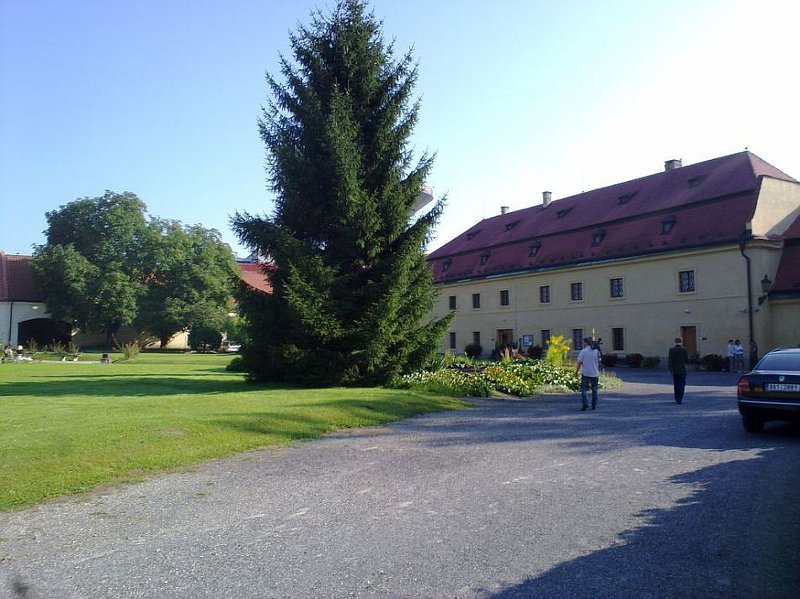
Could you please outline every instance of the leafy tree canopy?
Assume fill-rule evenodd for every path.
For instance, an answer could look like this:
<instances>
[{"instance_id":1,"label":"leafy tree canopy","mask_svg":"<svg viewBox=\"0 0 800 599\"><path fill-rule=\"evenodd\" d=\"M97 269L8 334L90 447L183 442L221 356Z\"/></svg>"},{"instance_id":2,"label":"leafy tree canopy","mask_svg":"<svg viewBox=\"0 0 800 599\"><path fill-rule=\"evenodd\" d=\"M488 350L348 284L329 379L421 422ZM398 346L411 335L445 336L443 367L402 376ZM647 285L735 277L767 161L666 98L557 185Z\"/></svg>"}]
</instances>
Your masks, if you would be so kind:
<instances>
[{"instance_id":1,"label":"leafy tree canopy","mask_svg":"<svg viewBox=\"0 0 800 599\"><path fill-rule=\"evenodd\" d=\"M135 194L108 191L98 198L82 198L47 213L46 243L36 249L32 268L37 281L45 293L48 311L54 317L91 332L105 332L108 346L116 345L115 335L122 325L135 325L139 331L156 335L164 342L175 333L198 321L220 324L228 310L234 286L235 264L230 248L222 243L217 232L197 226L183 228L179 223L148 218L145 205Z\"/></svg>"},{"instance_id":2,"label":"leafy tree canopy","mask_svg":"<svg viewBox=\"0 0 800 599\"><path fill-rule=\"evenodd\" d=\"M410 52L395 61L393 46L383 44L380 24L360 0L341 0L329 16L316 12L309 27L301 27L290 39L295 63L282 57L283 84L268 75L269 97L258 126L267 149L269 182L277 197L271 218L237 214L232 223L241 240L275 263L269 274L274 292L269 296L245 290L240 303L252 331L243 349L243 362L252 380L282 380L310 384L379 384L402 372L420 367L434 354L448 320L426 321L436 295L423 248L444 207L443 198L427 213L414 221L412 208L434 159L425 153L416 163L407 145L418 115L419 104L411 97L417 74Z\"/></svg>"}]
</instances>

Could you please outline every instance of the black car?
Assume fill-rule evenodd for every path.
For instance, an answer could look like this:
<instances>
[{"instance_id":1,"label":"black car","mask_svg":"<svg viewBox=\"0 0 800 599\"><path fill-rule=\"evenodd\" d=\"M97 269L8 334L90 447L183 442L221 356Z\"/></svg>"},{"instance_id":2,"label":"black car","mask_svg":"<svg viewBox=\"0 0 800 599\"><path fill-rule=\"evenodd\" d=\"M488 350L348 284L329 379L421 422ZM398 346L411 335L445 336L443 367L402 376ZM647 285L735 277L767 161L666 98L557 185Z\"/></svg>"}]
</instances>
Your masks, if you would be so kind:
<instances>
[{"instance_id":1,"label":"black car","mask_svg":"<svg viewBox=\"0 0 800 599\"><path fill-rule=\"evenodd\" d=\"M749 432L761 432L766 421L800 421L800 348L773 350L763 357L752 371L740 377L737 387L737 401L744 428Z\"/></svg>"}]
</instances>

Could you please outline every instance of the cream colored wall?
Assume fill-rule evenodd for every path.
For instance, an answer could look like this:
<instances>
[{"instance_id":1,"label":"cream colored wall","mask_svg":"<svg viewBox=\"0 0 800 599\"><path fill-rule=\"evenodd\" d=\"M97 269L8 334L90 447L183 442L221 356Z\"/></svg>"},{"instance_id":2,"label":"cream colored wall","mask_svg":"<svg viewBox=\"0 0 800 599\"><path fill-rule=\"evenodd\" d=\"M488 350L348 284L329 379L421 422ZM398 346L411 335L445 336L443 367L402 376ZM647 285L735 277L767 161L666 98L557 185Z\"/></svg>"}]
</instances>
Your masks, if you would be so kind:
<instances>
[{"instance_id":1,"label":"cream colored wall","mask_svg":"<svg viewBox=\"0 0 800 599\"><path fill-rule=\"evenodd\" d=\"M761 186L756 210L751 221L753 234L757 236L781 236L800 214L800 184L764 177L761 182Z\"/></svg>"},{"instance_id":2,"label":"cream colored wall","mask_svg":"<svg viewBox=\"0 0 800 599\"><path fill-rule=\"evenodd\" d=\"M73 342L80 347L100 347L104 346L106 342L106 338L105 334L100 334L77 332L73 337ZM181 332L172 337L167 344L167 349L188 349L188 332ZM118 343L123 344L134 340L136 336L134 331L124 326L117 335ZM146 343L145 347L149 349L158 349L160 346L159 340Z\"/></svg>"},{"instance_id":3,"label":"cream colored wall","mask_svg":"<svg viewBox=\"0 0 800 599\"><path fill-rule=\"evenodd\" d=\"M763 307L767 308L771 314L771 347L796 347L800 346L800 298L792 300L781 300L771 302Z\"/></svg>"},{"instance_id":4,"label":"cream colored wall","mask_svg":"<svg viewBox=\"0 0 800 599\"><path fill-rule=\"evenodd\" d=\"M728 338L740 338L745 345L750 341L747 307L746 262L735 244L726 247L671 254L470 282L442 285L436 311L437 317L447 314L450 294L457 297L457 315L449 329L457 334L457 354L472 340L472 331L480 331L485 356L493 349L497 329L513 328L515 340L532 333L535 345L541 343L540 330L549 329L552 335L562 335L571 340L572 329L583 329L584 336L594 332L604 340L603 351L612 352L612 328L623 328L625 344L619 355L636 352L661 358L663 366L668 348L683 326L696 326L699 352L724 354ZM769 305L758 306L757 299L761 294L760 281L765 271L773 280L780 254L778 247L752 242L746 250L751 259L754 335L762 352L773 345ZM695 270L696 292L679 293L679 271ZM611 278L623 278L624 298L610 297ZM570 284L574 282L583 282L584 301L570 301ZM542 284L551 286L551 304L539 303L539 288ZM500 290L510 290L510 306L500 306ZM481 293L481 309L472 310L471 295L476 292ZM441 348L449 350L449 335L445 334Z\"/></svg>"}]
</instances>

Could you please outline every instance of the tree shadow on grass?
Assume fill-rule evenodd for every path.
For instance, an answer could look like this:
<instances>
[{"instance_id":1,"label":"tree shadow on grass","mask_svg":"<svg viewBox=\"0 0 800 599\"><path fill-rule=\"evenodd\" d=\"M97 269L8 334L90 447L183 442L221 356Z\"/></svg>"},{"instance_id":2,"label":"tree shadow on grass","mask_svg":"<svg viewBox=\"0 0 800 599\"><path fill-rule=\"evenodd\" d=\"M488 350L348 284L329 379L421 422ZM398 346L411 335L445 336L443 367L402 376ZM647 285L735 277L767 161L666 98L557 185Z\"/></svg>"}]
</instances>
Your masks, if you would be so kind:
<instances>
[{"instance_id":1,"label":"tree shadow on grass","mask_svg":"<svg viewBox=\"0 0 800 599\"><path fill-rule=\"evenodd\" d=\"M92 376L88 377L79 376L49 381L24 381L0 386L0 397L13 397L30 396L48 398L68 396L99 397L122 397L165 396L183 394L215 394L248 392L260 389L276 389L280 387L249 385L239 376L221 380L206 376L169 374L171 375L149 375L145 376L133 375Z\"/></svg>"},{"instance_id":2,"label":"tree shadow on grass","mask_svg":"<svg viewBox=\"0 0 800 599\"><path fill-rule=\"evenodd\" d=\"M497 593L482 595L493 599L550 598L660 598L693 597L715 598L800 597L800 571L796 563L800 550L800 502L796 502L796 490L800 484L800 463L779 451L762 451L757 457L719 464L673 477L670 482L692 488L690 495L670 508L647 510L637 516L646 520L645 524L607 541L608 547L559 565L541 574ZM782 471L781 488L768 487L757 474L760 470ZM595 506L586 517L602 518L602 506Z\"/></svg>"}]
</instances>

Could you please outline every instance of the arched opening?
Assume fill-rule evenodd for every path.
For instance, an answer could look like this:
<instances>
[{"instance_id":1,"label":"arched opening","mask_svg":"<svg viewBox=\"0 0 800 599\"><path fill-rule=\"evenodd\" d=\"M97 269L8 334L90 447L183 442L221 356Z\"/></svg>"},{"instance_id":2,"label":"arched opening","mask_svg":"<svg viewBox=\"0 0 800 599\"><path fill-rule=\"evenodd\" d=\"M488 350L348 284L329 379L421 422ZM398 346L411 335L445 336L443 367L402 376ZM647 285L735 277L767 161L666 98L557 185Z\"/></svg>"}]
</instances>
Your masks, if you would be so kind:
<instances>
[{"instance_id":1,"label":"arched opening","mask_svg":"<svg viewBox=\"0 0 800 599\"><path fill-rule=\"evenodd\" d=\"M18 343L26 347L32 339L41 347L48 346L54 342L66 345L70 343L71 339L71 327L67 322L44 318L37 318L20 322L18 326Z\"/></svg>"}]
</instances>

